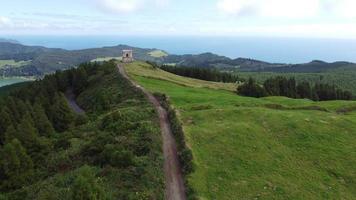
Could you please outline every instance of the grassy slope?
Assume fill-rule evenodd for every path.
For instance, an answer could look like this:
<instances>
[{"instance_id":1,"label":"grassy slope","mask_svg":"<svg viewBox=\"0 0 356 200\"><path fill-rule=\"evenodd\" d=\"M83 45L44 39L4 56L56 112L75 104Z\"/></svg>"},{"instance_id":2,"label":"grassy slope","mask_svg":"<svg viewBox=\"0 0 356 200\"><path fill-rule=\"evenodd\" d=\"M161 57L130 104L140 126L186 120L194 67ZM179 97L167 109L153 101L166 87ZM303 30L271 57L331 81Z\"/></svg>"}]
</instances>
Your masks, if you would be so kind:
<instances>
[{"instance_id":1,"label":"grassy slope","mask_svg":"<svg viewBox=\"0 0 356 200\"><path fill-rule=\"evenodd\" d=\"M190 178L190 182L196 190L201 199L251 199L255 198L268 199L353 199L356 195L356 127L356 112L343 115L338 114L334 111L343 107L351 107L356 106L356 102L345 102L339 101L315 103L307 100L296 100L280 97L272 97L260 99L241 97L227 91L196 87L198 81L183 78L142 67L135 63L126 67L131 76L149 90L165 93L170 97L173 104L179 111L188 142L193 151L197 171ZM312 105L327 109L329 112L313 110L308 110L304 107ZM286 109L271 109L271 104L278 104ZM176 81L166 81L168 77ZM298 110L289 110L285 108L293 108Z\"/></svg>"},{"instance_id":2,"label":"grassy slope","mask_svg":"<svg viewBox=\"0 0 356 200\"><path fill-rule=\"evenodd\" d=\"M90 61L93 62L100 62L109 61L113 59L121 60L123 58L121 57L99 57L101 58L97 58Z\"/></svg>"},{"instance_id":3,"label":"grassy slope","mask_svg":"<svg viewBox=\"0 0 356 200\"><path fill-rule=\"evenodd\" d=\"M153 57L159 58L164 57L169 55L165 52L161 50L155 50L148 53L148 54Z\"/></svg>"},{"instance_id":4,"label":"grassy slope","mask_svg":"<svg viewBox=\"0 0 356 200\"><path fill-rule=\"evenodd\" d=\"M0 60L0 69L8 66L15 68L20 67L27 65L31 63L31 61L21 61L17 62L14 60Z\"/></svg>"},{"instance_id":5,"label":"grassy slope","mask_svg":"<svg viewBox=\"0 0 356 200\"><path fill-rule=\"evenodd\" d=\"M150 65L144 62L137 62L128 64L126 68L130 75L137 75L141 76L150 77L157 79L165 80L171 82L184 86L189 86L199 88L203 88L222 89L232 91L236 90L236 85L231 83L229 84L214 82L212 82L183 77L172 74L159 69L155 69Z\"/></svg>"}]
</instances>

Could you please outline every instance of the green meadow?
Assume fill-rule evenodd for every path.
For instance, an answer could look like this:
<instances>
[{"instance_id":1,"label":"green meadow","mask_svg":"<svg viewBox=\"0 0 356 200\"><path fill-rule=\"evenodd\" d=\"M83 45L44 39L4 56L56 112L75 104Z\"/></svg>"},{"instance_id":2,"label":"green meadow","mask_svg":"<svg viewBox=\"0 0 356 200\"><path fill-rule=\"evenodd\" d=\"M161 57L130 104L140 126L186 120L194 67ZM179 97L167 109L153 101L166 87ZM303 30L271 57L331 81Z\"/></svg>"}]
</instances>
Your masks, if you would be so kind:
<instances>
[{"instance_id":1,"label":"green meadow","mask_svg":"<svg viewBox=\"0 0 356 200\"><path fill-rule=\"evenodd\" d=\"M136 62L125 66L130 76L148 90L166 94L176 109L183 126L187 142L191 148L194 156L195 172L188 177L189 183L194 189L200 199L304 199L356 199L356 101L340 101L318 102L300 99L291 99L283 97L270 97L258 99L238 96L231 90L232 86L221 83L209 83L173 75L143 63Z\"/></svg>"},{"instance_id":2,"label":"green meadow","mask_svg":"<svg viewBox=\"0 0 356 200\"><path fill-rule=\"evenodd\" d=\"M148 54L153 57L159 58L164 57L169 55L165 52L161 50L154 50L148 53Z\"/></svg>"},{"instance_id":3,"label":"green meadow","mask_svg":"<svg viewBox=\"0 0 356 200\"><path fill-rule=\"evenodd\" d=\"M7 60L0 60L0 69L7 67L15 67L13 68L21 67L27 65L31 63L31 61L23 61Z\"/></svg>"},{"instance_id":4,"label":"green meadow","mask_svg":"<svg viewBox=\"0 0 356 200\"><path fill-rule=\"evenodd\" d=\"M28 81L34 80L32 79L25 78L19 77L11 77L1 78L0 76L0 87L6 86L7 85L11 85L17 83Z\"/></svg>"}]
</instances>

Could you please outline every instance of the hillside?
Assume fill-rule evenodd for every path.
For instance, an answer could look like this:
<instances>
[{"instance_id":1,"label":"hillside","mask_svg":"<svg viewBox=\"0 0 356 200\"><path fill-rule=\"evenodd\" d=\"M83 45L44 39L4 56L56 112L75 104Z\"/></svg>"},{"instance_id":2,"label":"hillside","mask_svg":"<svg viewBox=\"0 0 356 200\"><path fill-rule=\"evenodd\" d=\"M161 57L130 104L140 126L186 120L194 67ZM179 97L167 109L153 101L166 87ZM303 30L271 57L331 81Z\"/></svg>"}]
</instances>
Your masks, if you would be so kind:
<instances>
[{"instance_id":1,"label":"hillside","mask_svg":"<svg viewBox=\"0 0 356 200\"><path fill-rule=\"evenodd\" d=\"M102 64L81 64L78 69L69 70L46 76L43 80L14 86L7 87L0 89L0 199L12 200L25 199L85 199L110 200L125 199L129 200L146 199L155 199L159 200L164 198L164 184L162 143L158 119L154 108L144 97L143 93L134 87L118 73L115 63L106 62ZM73 93L74 101L86 112L83 114L75 113L68 104L68 93Z\"/></svg>"},{"instance_id":2,"label":"hillside","mask_svg":"<svg viewBox=\"0 0 356 200\"><path fill-rule=\"evenodd\" d=\"M189 79L162 72L146 64L140 63L135 63L125 66L130 76L150 91L163 93L169 96L170 101L179 114L188 144L192 149L195 166L195 172L189 176L189 185L193 188L200 199L353 199L356 195L356 171L354 167L356 163L355 144L356 138L356 101L337 101L315 102L299 99L290 99L283 97L270 97L258 99L238 96L224 88L223 84L218 87L199 87L198 80Z\"/></svg>"},{"instance_id":3,"label":"hillside","mask_svg":"<svg viewBox=\"0 0 356 200\"><path fill-rule=\"evenodd\" d=\"M120 45L112 47L95 48L91 49L77 50L71 50L57 49L33 46L27 46L15 43L4 42L0 42L0 60L4 63L6 60L7 64L0 67L0 74L7 76L41 76L45 74L52 73L58 70L62 70L72 68L84 62L89 62L95 59L102 58L104 59L108 57L116 57L121 56L123 49L133 49L135 53L135 58L139 60L143 60L160 61L165 54L165 52L154 49L145 49L127 46L128 45ZM9 63L9 61L14 63Z\"/></svg>"},{"instance_id":4,"label":"hillside","mask_svg":"<svg viewBox=\"0 0 356 200\"><path fill-rule=\"evenodd\" d=\"M227 71L250 72L287 72L308 73L323 72L348 67L356 70L356 64L347 62L342 62L328 63L321 61L313 61L309 63L297 64L293 65L284 63L271 63L248 58L239 58L233 59L211 53L206 53L195 55L190 54L182 55L177 55L169 54L163 50L132 47L125 45L121 45L110 47L96 48L70 51L62 49L48 48L37 46L28 46L17 43L19 42L8 40L0 40L0 74L7 76L41 76L45 74L52 73L58 70L68 69L76 66L81 63L95 60L100 61L107 60L111 58L120 58L122 49L134 49L135 60L148 61L153 61L162 64L166 64L180 66L214 68Z\"/></svg>"}]
</instances>

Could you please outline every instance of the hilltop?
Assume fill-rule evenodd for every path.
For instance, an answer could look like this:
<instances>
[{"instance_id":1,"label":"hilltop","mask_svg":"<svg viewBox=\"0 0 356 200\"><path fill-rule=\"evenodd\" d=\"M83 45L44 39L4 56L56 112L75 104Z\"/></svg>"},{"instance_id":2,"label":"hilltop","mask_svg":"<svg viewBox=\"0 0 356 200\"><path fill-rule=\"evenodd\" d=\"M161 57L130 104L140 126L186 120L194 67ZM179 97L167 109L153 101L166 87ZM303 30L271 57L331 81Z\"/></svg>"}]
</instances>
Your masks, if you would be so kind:
<instances>
[{"instance_id":1,"label":"hilltop","mask_svg":"<svg viewBox=\"0 0 356 200\"><path fill-rule=\"evenodd\" d=\"M334 101L316 102L304 99L291 99L284 97L273 97L259 98L242 97L233 92L228 90L229 86L222 83L206 82L174 75L160 70L146 63L136 62L124 66L130 76L142 86L150 91L167 95L171 105L175 108L183 127L187 144L192 149L195 171L187 177L191 195L203 199L353 199L356 194L356 180L355 173L356 157L354 149L356 138L356 101Z\"/></svg>"}]
</instances>

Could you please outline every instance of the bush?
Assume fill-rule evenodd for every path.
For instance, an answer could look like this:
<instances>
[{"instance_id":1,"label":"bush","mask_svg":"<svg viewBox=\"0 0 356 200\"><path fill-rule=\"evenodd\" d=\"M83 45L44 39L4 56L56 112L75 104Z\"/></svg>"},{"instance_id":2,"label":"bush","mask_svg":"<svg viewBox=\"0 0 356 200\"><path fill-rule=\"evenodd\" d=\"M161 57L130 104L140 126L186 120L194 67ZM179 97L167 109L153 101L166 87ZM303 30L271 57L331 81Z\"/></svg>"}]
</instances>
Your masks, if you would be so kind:
<instances>
[{"instance_id":1,"label":"bush","mask_svg":"<svg viewBox=\"0 0 356 200\"><path fill-rule=\"evenodd\" d=\"M105 193L103 188L100 184L100 179L95 177L97 176L96 175L93 169L88 166L84 166L79 170L79 175L75 178L74 183L71 189L72 191L72 199L75 200L101 200L108 199L105 197Z\"/></svg>"}]
</instances>

